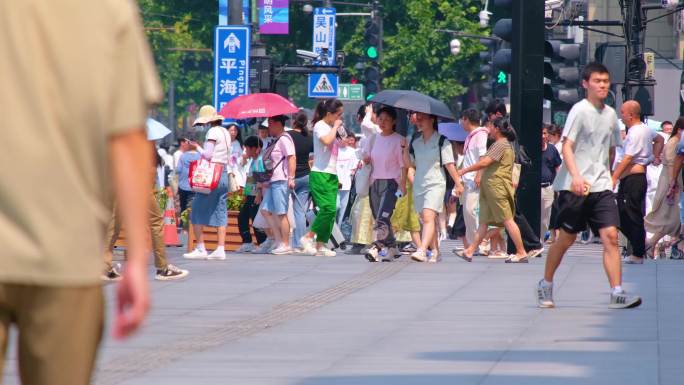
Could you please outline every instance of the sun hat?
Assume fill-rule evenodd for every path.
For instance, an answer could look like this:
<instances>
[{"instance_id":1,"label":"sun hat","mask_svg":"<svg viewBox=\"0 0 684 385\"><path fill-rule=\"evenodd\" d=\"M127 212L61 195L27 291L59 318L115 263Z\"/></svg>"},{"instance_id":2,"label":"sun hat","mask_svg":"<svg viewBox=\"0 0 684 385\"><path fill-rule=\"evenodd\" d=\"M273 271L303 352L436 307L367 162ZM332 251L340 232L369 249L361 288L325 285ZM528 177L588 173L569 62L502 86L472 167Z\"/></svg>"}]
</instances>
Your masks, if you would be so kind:
<instances>
[{"instance_id":1,"label":"sun hat","mask_svg":"<svg viewBox=\"0 0 684 385\"><path fill-rule=\"evenodd\" d=\"M215 108L210 105L205 105L200 108L197 119L193 122L193 126L205 124L217 121L223 121L224 117L217 114Z\"/></svg>"}]
</instances>

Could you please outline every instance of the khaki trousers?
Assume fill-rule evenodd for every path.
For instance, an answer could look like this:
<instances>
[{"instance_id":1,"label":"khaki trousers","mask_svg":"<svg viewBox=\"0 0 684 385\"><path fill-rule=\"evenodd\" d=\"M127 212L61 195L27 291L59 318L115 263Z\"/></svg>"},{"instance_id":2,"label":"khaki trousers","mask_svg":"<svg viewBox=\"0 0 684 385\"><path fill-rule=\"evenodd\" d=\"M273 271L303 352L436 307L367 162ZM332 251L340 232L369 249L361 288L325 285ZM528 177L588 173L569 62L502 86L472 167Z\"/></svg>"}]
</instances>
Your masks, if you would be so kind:
<instances>
[{"instance_id":1,"label":"khaki trousers","mask_svg":"<svg viewBox=\"0 0 684 385\"><path fill-rule=\"evenodd\" d=\"M155 194L150 194L148 209L152 244L156 268L161 269L167 267L166 250L163 235L163 230L164 222L163 215L157 202ZM106 237L106 247L104 255L105 271L112 269L113 249L119 235L121 228L121 221L115 204L112 218L108 226Z\"/></svg>"},{"instance_id":2,"label":"khaki trousers","mask_svg":"<svg viewBox=\"0 0 684 385\"><path fill-rule=\"evenodd\" d=\"M86 385L90 383L98 346L102 337L104 318L104 302L101 285L81 287L54 287L0 283L0 384L2 380L10 324L15 324L18 329L18 356L21 381L22 385Z\"/></svg>"},{"instance_id":3,"label":"khaki trousers","mask_svg":"<svg viewBox=\"0 0 684 385\"><path fill-rule=\"evenodd\" d=\"M476 213L479 205L479 189L471 189L466 186L460 200L463 207L463 216L466 229L465 237L469 245L474 241L478 226L478 217Z\"/></svg>"},{"instance_id":4,"label":"khaki trousers","mask_svg":"<svg viewBox=\"0 0 684 385\"><path fill-rule=\"evenodd\" d=\"M549 228L551 212L554 200L554 193L553 186L541 187L541 224L540 229L541 231L540 240L543 244L544 241L544 237Z\"/></svg>"}]
</instances>

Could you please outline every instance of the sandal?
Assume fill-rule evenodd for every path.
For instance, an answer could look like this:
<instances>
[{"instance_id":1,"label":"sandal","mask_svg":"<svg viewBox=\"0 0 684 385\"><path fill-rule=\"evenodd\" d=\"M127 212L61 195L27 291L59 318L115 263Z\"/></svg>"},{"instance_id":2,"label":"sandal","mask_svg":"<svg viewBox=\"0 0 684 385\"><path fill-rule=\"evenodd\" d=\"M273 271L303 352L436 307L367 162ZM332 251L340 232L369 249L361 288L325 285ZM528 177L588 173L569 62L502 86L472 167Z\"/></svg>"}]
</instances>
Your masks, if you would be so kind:
<instances>
[{"instance_id":1,"label":"sandal","mask_svg":"<svg viewBox=\"0 0 684 385\"><path fill-rule=\"evenodd\" d=\"M472 256L467 256L464 249L454 249L453 252L455 255L461 258L467 262L472 262Z\"/></svg>"},{"instance_id":2,"label":"sandal","mask_svg":"<svg viewBox=\"0 0 684 385\"><path fill-rule=\"evenodd\" d=\"M510 255L505 261L505 263L529 263L527 255L523 256L514 255Z\"/></svg>"}]
</instances>

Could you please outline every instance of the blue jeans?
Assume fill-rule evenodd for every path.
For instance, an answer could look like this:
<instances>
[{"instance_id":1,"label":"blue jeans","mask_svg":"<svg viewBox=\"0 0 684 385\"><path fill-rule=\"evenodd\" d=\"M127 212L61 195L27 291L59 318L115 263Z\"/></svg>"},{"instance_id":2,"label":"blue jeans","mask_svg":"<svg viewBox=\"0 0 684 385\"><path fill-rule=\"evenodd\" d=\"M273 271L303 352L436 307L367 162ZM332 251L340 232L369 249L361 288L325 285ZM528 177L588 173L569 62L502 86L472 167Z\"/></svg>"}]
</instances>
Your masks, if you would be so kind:
<instances>
[{"instance_id":1,"label":"blue jeans","mask_svg":"<svg viewBox=\"0 0 684 385\"><path fill-rule=\"evenodd\" d=\"M349 199L350 194L350 190L339 190L337 198L337 206L336 223L340 223L343 217L346 210Z\"/></svg>"},{"instance_id":2,"label":"blue jeans","mask_svg":"<svg viewBox=\"0 0 684 385\"><path fill-rule=\"evenodd\" d=\"M289 190L287 181L276 181L270 183L269 187L265 188L264 191L263 201L261 205L261 210L266 211L274 215L286 215L288 210L289 200Z\"/></svg>"},{"instance_id":3,"label":"blue jeans","mask_svg":"<svg viewBox=\"0 0 684 385\"><path fill-rule=\"evenodd\" d=\"M290 245L294 248L301 247L299 241L301 237L305 235L307 231L306 218L305 214L308 208L309 196L309 174L293 180L295 181L294 193L297 198L293 203L293 214L296 227L293 232L293 239Z\"/></svg>"}]
</instances>

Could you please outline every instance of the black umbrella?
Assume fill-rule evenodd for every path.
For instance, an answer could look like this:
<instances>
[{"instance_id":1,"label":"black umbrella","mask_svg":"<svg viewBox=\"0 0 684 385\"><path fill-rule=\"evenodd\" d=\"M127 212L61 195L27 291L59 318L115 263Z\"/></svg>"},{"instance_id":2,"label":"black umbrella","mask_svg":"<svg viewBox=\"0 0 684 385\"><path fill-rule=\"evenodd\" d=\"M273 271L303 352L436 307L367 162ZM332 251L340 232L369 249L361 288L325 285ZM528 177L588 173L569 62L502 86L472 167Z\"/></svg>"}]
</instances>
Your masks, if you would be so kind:
<instances>
[{"instance_id":1,"label":"black umbrella","mask_svg":"<svg viewBox=\"0 0 684 385\"><path fill-rule=\"evenodd\" d=\"M411 111L425 113L452 120L456 120L454 115L445 103L441 101L413 90L383 90L374 96L371 100L373 102Z\"/></svg>"}]
</instances>

